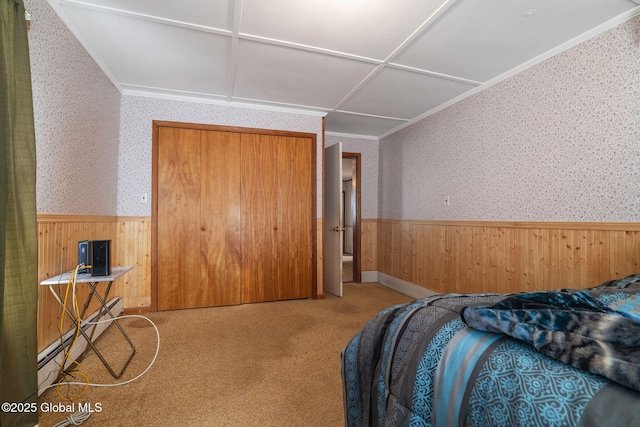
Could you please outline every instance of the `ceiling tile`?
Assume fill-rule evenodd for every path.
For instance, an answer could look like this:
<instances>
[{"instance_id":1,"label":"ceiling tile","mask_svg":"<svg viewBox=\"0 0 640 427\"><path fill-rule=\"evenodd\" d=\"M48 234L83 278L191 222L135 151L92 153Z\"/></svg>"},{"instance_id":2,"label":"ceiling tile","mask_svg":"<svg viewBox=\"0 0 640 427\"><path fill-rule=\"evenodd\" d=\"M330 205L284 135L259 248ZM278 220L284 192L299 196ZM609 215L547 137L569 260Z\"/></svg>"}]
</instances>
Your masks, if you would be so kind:
<instances>
[{"instance_id":1,"label":"ceiling tile","mask_svg":"<svg viewBox=\"0 0 640 427\"><path fill-rule=\"evenodd\" d=\"M376 137L385 133L405 123L404 121L358 115L339 112L331 112L326 116L325 123L326 129L332 132Z\"/></svg>"},{"instance_id":2,"label":"ceiling tile","mask_svg":"<svg viewBox=\"0 0 640 427\"><path fill-rule=\"evenodd\" d=\"M375 59L384 60L421 25L445 0L304 0L244 0L241 32L274 39L298 43Z\"/></svg>"},{"instance_id":3,"label":"ceiling tile","mask_svg":"<svg viewBox=\"0 0 640 427\"><path fill-rule=\"evenodd\" d=\"M100 52L99 62L106 64L109 74L115 77L119 83L126 85L138 85L190 92L200 92L216 94L224 94L226 90L226 80L231 38L194 30L137 19L120 16L115 20L111 14L100 13L87 9L68 6L65 10L82 33L90 51Z\"/></svg>"},{"instance_id":4,"label":"ceiling tile","mask_svg":"<svg viewBox=\"0 0 640 427\"><path fill-rule=\"evenodd\" d=\"M374 69L375 65L348 59L296 49L248 41L240 41L237 59L237 64L233 96L246 99L267 100L282 103L332 109L349 92Z\"/></svg>"},{"instance_id":5,"label":"ceiling tile","mask_svg":"<svg viewBox=\"0 0 640 427\"><path fill-rule=\"evenodd\" d=\"M585 32L591 28L628 10L629 0L570 0L541 2L537 0L493 0L489 1L458 1L445 16L429 28L406 50L392 62L412 67L476 81L485 82Z\"/></svg>"},{"instance_id":6,"label":"ceiling tile","mask_svg":"<svg viewBox=\"0 0 640 427\"><path fill-rule=\"evenodd\" d=\"M256 104L270 108L291 107L314 114L327 113L326 131L359 135L383 135L448 103L487 81L493 81L523 67L636 15L640 7L631 0L481 0L188 0L47 0L121 92L138 91L162 96Z\"/></svg>"},{"instance_id":7,"label":"ceiling tile","mask_svg":"<svg viewBox=\"0 0 640 427\"><path fill-rule=\"evenodd\" d=\"M340 110L350 111L395 118L410 119L419 115L471 89L476 86L468 84L397 69L384 68L348 100L340 106Z\"/></svg>"},{"instance_id":8,"label":"ceiling tile","mask_svg":"<svg viewBox=\"0 0 640 427\"><path fill-rule=\"evenodd\" d=\"M179 1L171 0L84 0L83 3L90 5L95 5L172 20L221 29L230 31L232 27L233 0L219 0L213 1L191 0L183 0Z\"/></svg>"}]
</instances>

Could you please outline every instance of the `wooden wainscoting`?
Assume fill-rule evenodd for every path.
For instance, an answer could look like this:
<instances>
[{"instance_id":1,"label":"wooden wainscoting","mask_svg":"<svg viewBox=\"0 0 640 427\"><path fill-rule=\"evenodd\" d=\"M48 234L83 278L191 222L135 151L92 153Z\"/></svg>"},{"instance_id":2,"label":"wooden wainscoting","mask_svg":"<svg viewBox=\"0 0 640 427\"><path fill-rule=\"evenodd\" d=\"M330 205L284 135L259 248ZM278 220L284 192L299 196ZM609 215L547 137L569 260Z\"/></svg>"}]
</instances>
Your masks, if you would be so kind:
<instances>
[{"instance_id":1,"label":"wooden wainscoting","mask_svg":"<svg viewBox=\"0 0 640 427\"><path fill-rule=\"evenodd\" d=\"M77 264L77 243L82 240L112 240L112 266L134 266L133 270L115 281L109 295L122 297L126 312L147 312L151 305L151 217L86 216L76 215L38 215L38 237L39 241L38 266L39 282L75 268ZM46 287L40 287L39 292L38 315L38 352L59 338L58 332L61 309L57 302ZM318 295L322 296L323 292L322 277L322 219L319 217L317 230L318 258ZM86 286L78 286L78 300L83 302L87 294ZM67 332L71 324L68 320L62 329ZM96 311L98 305L94 305L88 312Z\"/></svg>"},{"instance_id":2,"label":"wooden wainscoting","mask_svg":"<svg viewBox=\"0 0 640 427\"><path fill-rule=\"evenodd\" d=\"M316 255L317 259L316 266L317 289L316 298L324 298L324 279L323 264L324 260L323 247L323 218L317 218L316 229Z\"/></svg>"},{"instance_id":3,"label":"wooden wainscoting","mask_svg":"<svg viewBox=\"0 0 640 427\"><path fill-rule=\"evenodd\" d=\"M150 255L151 229L149 217L82 216L74 215L38 215L38 276L40 281L74 269L77 264L77 243L82 240L111 240L112 266L130 265L135 268L113 284L110 295L123 297L124 308L150 307L150 280L151 264ZM59 338L59 323L61 308L47 287L40 287L39 292L38 315L38 350L40 351ZM86 286L79 286L77 290L80 304L84 302L88 291ZM68 319L63 328L65 332L71 325ZM97 303L88 309L90 313L97 309ZM64 286L59 287L64 293Z\"/></svg>"},{"instance_id":4,"label":"wooden wainscoting","mask_svg":"<svg viewBox=\"0 0 640 427\"><path fill-rule=\"evenodd\" d=\"M151 305L151 217L121 217L117 220L117 251L115 255L115 265L131 266L135 267L131 272L125 275L119 284L118 293L123 299L125 312L148 311Z\"/></svg>"},{"instance_id":5,"label":"wooden wainscoting","mask_svg":"<svg viewBox=\"0 0 640 427\"><path fill-rule=\"evenodd\" d=\"M375 270L437 292L496 292L505 293L551 289L563 287L585 288L597 285L605 281L640 272L640 223L522 223L378 220L363 220L363 270ZM375 251L378 259L370 254Z\"/></svg>"},{"instance_id":6,"label":"wooden wainscoting","mask_svg":"<svg viewBox=\"0 0 640 427\"><path fill-rule=\"evenodd\" d=\"M374 271L378 270L378 243L377 239L378 233L378 219L361 219L361 267L362 271Z\"/></svg>"}]
</instances>

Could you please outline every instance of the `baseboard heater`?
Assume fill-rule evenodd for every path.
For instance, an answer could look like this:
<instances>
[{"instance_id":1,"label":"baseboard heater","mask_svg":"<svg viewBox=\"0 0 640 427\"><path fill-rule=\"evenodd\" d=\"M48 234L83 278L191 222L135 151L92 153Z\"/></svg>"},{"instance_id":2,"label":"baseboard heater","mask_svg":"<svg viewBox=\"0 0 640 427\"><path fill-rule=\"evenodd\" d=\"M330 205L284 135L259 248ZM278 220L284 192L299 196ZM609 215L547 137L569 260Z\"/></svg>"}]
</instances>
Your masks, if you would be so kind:
<instances>
[{"instance_id":1,"label":"baseboard heater","mask_svg":"<svg viewBox=\"0 0 640 427\"><path fill-rule=\"evenodd\" d=\"M73 328L61 338L57 340L44 350L38 356L38 395L41 395L43 391L55 381L58 375L65 353L63 349L68 347L71 343L75 335L76 330ZM97 325L90 325L86 324L82 327L86 334L91 336L91 329L95 327L93 334L93 342L110 326L112 322L105 322ZM74 358L80 357L87 346L87 342L83 335L79 335L78 339L71 350L70 355ZM114 316L118 316L123 310L123 303L121 297L113 297L107 304L107 306ZM84 320L95 322L99 312L97 310ZM100 320L112 318L107 313L102 316ZM67 360L65 368L69 366L73 361Z\"/></svg>"}]
</instances>

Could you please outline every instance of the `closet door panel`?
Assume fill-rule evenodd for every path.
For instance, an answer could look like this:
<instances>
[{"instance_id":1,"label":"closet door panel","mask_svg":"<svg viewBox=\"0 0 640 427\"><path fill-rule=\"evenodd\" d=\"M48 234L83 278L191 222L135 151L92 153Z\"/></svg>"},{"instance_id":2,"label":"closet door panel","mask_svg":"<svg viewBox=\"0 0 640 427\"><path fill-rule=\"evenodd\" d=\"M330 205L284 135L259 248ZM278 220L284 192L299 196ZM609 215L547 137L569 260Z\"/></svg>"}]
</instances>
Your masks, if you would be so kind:
<instances>
[{"instance_id":1,"label":"closet door panel","mask_svg":"<svg viewBox=\"0 0 640 427\"><path fill-rule=\"evenodd\" d=\"M201 301L196 300L191 302L191 306L221 306L241 303L241 282L240 211L241 207L240 198L240 137L239 133L207 131L203 131L201 143L201 195L200 232L201 242L200 265L201 281L204 294Z\"/></svg>"},{"instance_id":2,"label":"closet door panel","mask_svg":"<svg viewBox=\"0 0 640 427\"><path fill-rule=\"evenodd\" d=\"M194 129L179 124L174 127L168 124L158 126L154 148L157 163L156 264L157 309L164 310L226 305L312 297L315 280L315 139L292 134L242 132L235 128L211 128L196 125Z\"/></svg>"},{"instance_id":3,"label":"closet door panel","mask_svg":"<svg viewBox=\"0 0 640 427\"><path fill-rule=\"evenodd\" d=\"M278 183L276 167L277 161L277 145L274 137L256 134L243 134L241 147L242 153L242 212L241 216L242 232L242 303L270 301L277 300L277 257L278 249L277 244L278 226L277 209Z\"/></svg>"},{"instance_id":4,"label":"closet door panel","mask_svg":"<svg viewBox=\"0 0 640 427\"><path fill-rule=\"evenodd\" d=\"M278 251L279 257L277 283L288 285L279 287L278 299L307 298L312 296L313 259L312 246L312 223L313 201L311 169L312 143L311 139L292 137L280 137L278 143L278 162L277 166L279 182L278 193Z\"/></svg>"},{"instance_id":5,"label":"closet door panel","mask_svg":"<svg viewBox=\"0 0 640 427\"><path fill-rule=\"evenodd\" d=\"M174 128L159 128L158 164L158 310L169 310L184 307L186 301L203 295L200 285L200 208L201 190L200 161L200 131Z\"/></svg>"}]
</instances>

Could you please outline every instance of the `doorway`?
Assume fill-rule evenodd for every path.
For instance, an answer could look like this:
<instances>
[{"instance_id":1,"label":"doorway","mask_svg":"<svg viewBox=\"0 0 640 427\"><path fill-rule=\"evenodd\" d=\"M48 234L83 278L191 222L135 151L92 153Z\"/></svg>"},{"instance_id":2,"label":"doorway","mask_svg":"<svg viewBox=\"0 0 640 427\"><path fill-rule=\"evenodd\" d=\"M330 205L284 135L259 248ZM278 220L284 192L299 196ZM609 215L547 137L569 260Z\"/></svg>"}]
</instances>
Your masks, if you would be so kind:
<instances>
[{"instance_id":1,"label":"doorway","mask_svg":"<svg viewBox=\"0 0 640 427\"><path fill-rule=\"evenodd\" d=\"M354 282L358 283L361 281L360 244L360 205L361 201L360 178L360 153L354 153L342 152L342 195L343 201L342 205L341 222L344 226L344 231L342 235L343 241L342 261L343 283L350 283Z\"/></svg>"}]
</instances>

